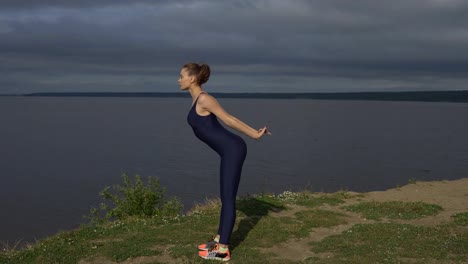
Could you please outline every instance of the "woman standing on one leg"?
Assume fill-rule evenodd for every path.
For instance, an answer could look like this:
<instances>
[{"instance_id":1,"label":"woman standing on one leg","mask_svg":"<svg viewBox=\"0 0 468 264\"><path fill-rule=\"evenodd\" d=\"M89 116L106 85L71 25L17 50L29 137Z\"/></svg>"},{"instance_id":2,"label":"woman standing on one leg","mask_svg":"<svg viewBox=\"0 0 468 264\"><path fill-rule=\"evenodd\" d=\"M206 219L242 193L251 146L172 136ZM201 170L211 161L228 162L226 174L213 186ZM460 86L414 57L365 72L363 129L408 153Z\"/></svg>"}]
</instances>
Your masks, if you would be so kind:
<instances>
[{"instance_id":1,"label":"woman standing on one leg","mask_svg":"<svg viewBox=\"0 0 468 264\"><path fill-rule=\"evenodd\" d=\"M201 65L194 63L188 63L182 67L178 82L182 90L188 90L192 97L192 106L187 119L195 134L198 138L207 144L220 155L221 159L220 178L220 193L222 205L220 217L220 222L217 236L211 241L205 244L199 245L199 256L206 259L214 259L226 261L230 259L230 254L228 246L233 227L235 222L236 212L235 202L243 164L247 151L247 146L243 139L239 136L227 130L219 123L218 118L226 125L254 139L259 139L265 134L270 134L266 126L257 130L249 126L235 117L227 113L220 105L214 97L203 91L201 85L208 81L210 74L210 70L209 66L205 64Z\"/></svg>"}]
</instances>

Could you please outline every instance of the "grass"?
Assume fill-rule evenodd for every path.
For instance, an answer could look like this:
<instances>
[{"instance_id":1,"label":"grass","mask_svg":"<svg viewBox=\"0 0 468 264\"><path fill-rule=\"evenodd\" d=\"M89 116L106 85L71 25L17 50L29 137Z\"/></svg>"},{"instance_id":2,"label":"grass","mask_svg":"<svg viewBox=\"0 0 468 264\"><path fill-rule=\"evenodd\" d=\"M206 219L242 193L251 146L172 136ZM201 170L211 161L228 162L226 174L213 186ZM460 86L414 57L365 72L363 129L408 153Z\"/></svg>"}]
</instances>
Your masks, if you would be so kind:
<instances>
[{"instance_id":1,"label":"grass","mask_svg":"<svg viewBox=\"0 0 468 264\"><path fill-rule=\"evenodd\" d=\"M344 209L354 212L361 213L363 217L368 219L379 220L382 218L395 219L415 219L424 217L434 215L443 210L441 206L419 202L403 202L397 201L377 202L374 201L370 202L364 202L354 205L349 206L345 206Z\"/></svg>"},{"instance_id":2,"label":"grass","mask_svg":"<svg viewBox=\"0 0 468 264\"><path fill-rule=\"evenodd\" d=\"M293 204L310 207L317 207L326 204L334 206L340 204L344 203L344 200L347 199L359 197L362 197L362 194L351 194L347 192L343 191L330 194L315 194L308 191L299 192L297 193L287 191L277 196L281 201Z\"/></svg>"},{"instance_id":3,"label":"grass","mask_svg":"<svg viewBox=\"0 0 468 264\"><path fill-rule=\"evenodd\" d=\"M281 244L288 245L302 241L309 241L311 232L317 228L330 228L340 225L349 224L349 218L341 208L347 199L359 197L343 192L332 194L315 194L306 192L296 193L286 192L279 195L262 195L245 197L237 201L237 219L231 239L232 263L264 263L293 264L316 263L425 263L429 260L444 263L462 263L468 256L468 232L465 227L468 219L468 213L454 214L450 223L433 227L418 226L409 224L387 223L361 224L350 225L342 234L329 235L320 241L312 243L301 242L306 259L297 260L279 254L270 248ZM62 263L77 263L81 260L97 263L107 262L112 263L142 258L141 262L131 263L165 263L168 257L174 259L173 263L215 263L198 258L196 246L208 240L210 236L216 234L219 217L220 204L219 200L210 200L204 205L195 206L187 215L163 218L134 216L112 221L97 222L44 239L22 250L8 250L0 254L0 263ZM369 218L410 219L432 216L441 210L440 206L422 203L378 202L367 203L363 202L351 207L344 207L348 210L361 213Z\"/></svg>"},{"instance_id":4,"label":"grass","mask_svg":"<svg viewBox=\"0 0 468 264\"><path fill-rule=\"evenodd\" d=\"M409 179L408 180L408 184L414 184L418 181L417 180L416 178L411 178Z\"/></svg>"},{"instance_id":5,"label":"grass","mask_svg":"<svg viewBox=\"0 0 468 264\"><path fill-rule=\"evenodd\" d=\"M468 212L462 212L464 213L459 213L452 215L452 217L457 225L464 226L468 226Z\"/></svg>"},{"instance_id":6,"label":"grass","mask_svg":"<svg viewBox=\"0 0 468 264\"><path fill-rule=\"evenodd\" d=\"M39 242L28 249L4 253L0 255L0 263L77 263L80 259L91 260L101 257L117 262L140 256L152 256L156 257L162 255L162 249L154 246L161 245L170 252L171 256L190 263L202 263L196 254L195 245L207 240L210 235L216 234L219 214L219 205L218 201L211 201L207 207L199 206L194 208L189 215L168 219L145 218L137 217L85 226L73 231L65 232ZM236 258L245 263L258 263L253 260L274 258L274 254L261 252L261 248L268 248L278 243L286 242L288 239L306 237L314 227L328 227L345 223L345 215L329 211L316 209L300 211L287 216L274 217L269 214L287 210L286 203L279 198L269 195L253 197L247 197L237 201L238 217L234 231L231 238L231 249L236 252Z\"/></svg>"},{"instance_id":7,"label":"grass","mask_svg":"<svg viewBox=\"0 0 468 264\"><path fill-rule=\"evenodd\" d=\"M425 227L406 224L388 223L376 223L374 224L358 224L339 235L331 236L317 243L311 243L312 251L319 253L324 252L332 253L334 257L332 262L324 262L327 263L426 263L430 260L445 261L452 263L465 261L468 256L468 230L456 228L452 225L433 227Z\"/></svg>"}]
</instances>

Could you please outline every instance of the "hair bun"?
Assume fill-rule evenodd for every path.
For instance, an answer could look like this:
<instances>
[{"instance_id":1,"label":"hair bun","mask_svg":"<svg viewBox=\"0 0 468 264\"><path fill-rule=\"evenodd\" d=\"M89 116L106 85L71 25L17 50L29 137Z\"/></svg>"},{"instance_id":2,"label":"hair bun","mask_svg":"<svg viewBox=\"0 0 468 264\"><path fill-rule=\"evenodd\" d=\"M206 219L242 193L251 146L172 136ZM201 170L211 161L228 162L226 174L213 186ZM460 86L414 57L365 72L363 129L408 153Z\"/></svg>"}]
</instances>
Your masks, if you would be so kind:
<instances>
[{"instance_id":1,"label":"hair bun","mask_svg":"<svg viewBox=\"0 0 468 264\"><path fill-rule=\"evenodd\" d=\"M197 80L197 85L201 85L205 83L209 80L210 74L210 67L206 64L201 64L195 63L191 62L193 63L188 63L183 66L183 68L187 70L189 76L195 75Z\"/></svg>"},{"instance_id":2,"label":"hair bun","mask_svg":"<svg viewBox=\"0 0 468 264\"><path fill-rule=\"evenodd\" d=\"M205 83L209 80L210 74L210 69L209 65L205 64L201 64L200 66L200 70L197 77L198 79L199 84L201 85Z\"/></svg>"}]
</instances>

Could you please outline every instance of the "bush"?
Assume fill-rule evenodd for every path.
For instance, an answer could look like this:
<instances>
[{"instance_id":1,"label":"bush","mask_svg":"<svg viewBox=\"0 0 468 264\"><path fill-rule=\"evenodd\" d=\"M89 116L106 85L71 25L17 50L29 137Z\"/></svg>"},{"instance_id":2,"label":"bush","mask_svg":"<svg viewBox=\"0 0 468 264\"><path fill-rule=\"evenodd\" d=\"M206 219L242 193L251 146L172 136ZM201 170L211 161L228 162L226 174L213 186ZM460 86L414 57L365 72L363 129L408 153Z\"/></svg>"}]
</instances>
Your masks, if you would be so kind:
<instances>
[{"instance_id":1,"label":"bush","mask_svg":"<svg viewBox=\"0 0 468 264\"><path fill-rule=\"evenodd\" d=\"M139 175L135 175L133 182L127 174L123 174L123 185L115 185L111 187L107 186L99 194L105 201L100 204L100 209L92 208L90 212L90 217L91 221L98 221L116 219L124 219L132 216L143 217L156 217L160 218L169 217L174 217L180 214L182 209L182 205L176 197L166 201L165 194L165 188L160 186L159 179L148 176L146 186ZM104 219L102 219L102 213L104 213Z\"/></svg>"}]
</instances>

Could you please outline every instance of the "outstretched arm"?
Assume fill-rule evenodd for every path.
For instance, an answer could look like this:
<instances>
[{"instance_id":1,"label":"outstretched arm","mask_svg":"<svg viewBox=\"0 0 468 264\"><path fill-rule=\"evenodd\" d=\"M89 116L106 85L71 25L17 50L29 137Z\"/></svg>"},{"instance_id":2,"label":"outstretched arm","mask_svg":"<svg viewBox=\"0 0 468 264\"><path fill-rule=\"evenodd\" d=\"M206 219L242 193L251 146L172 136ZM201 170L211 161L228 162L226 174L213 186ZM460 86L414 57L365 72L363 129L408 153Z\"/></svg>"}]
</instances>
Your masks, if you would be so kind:
<instances>
[{"instance_id":1,"label":"outstretched arm","mask_svg":"<svg viewBox=\"0 0 468 264\"><path fill-rule=\"evenodd\" d=\"M220 120L228 126L254 139L259 139L265 134L271 135L266 126L262 128L257 130L251 127L237 118L231 115L224 110L214 97L206 94L201 94L198 100L198 104L205 110L210 112L217 116Z\"/></svg>"}]
</instances>

